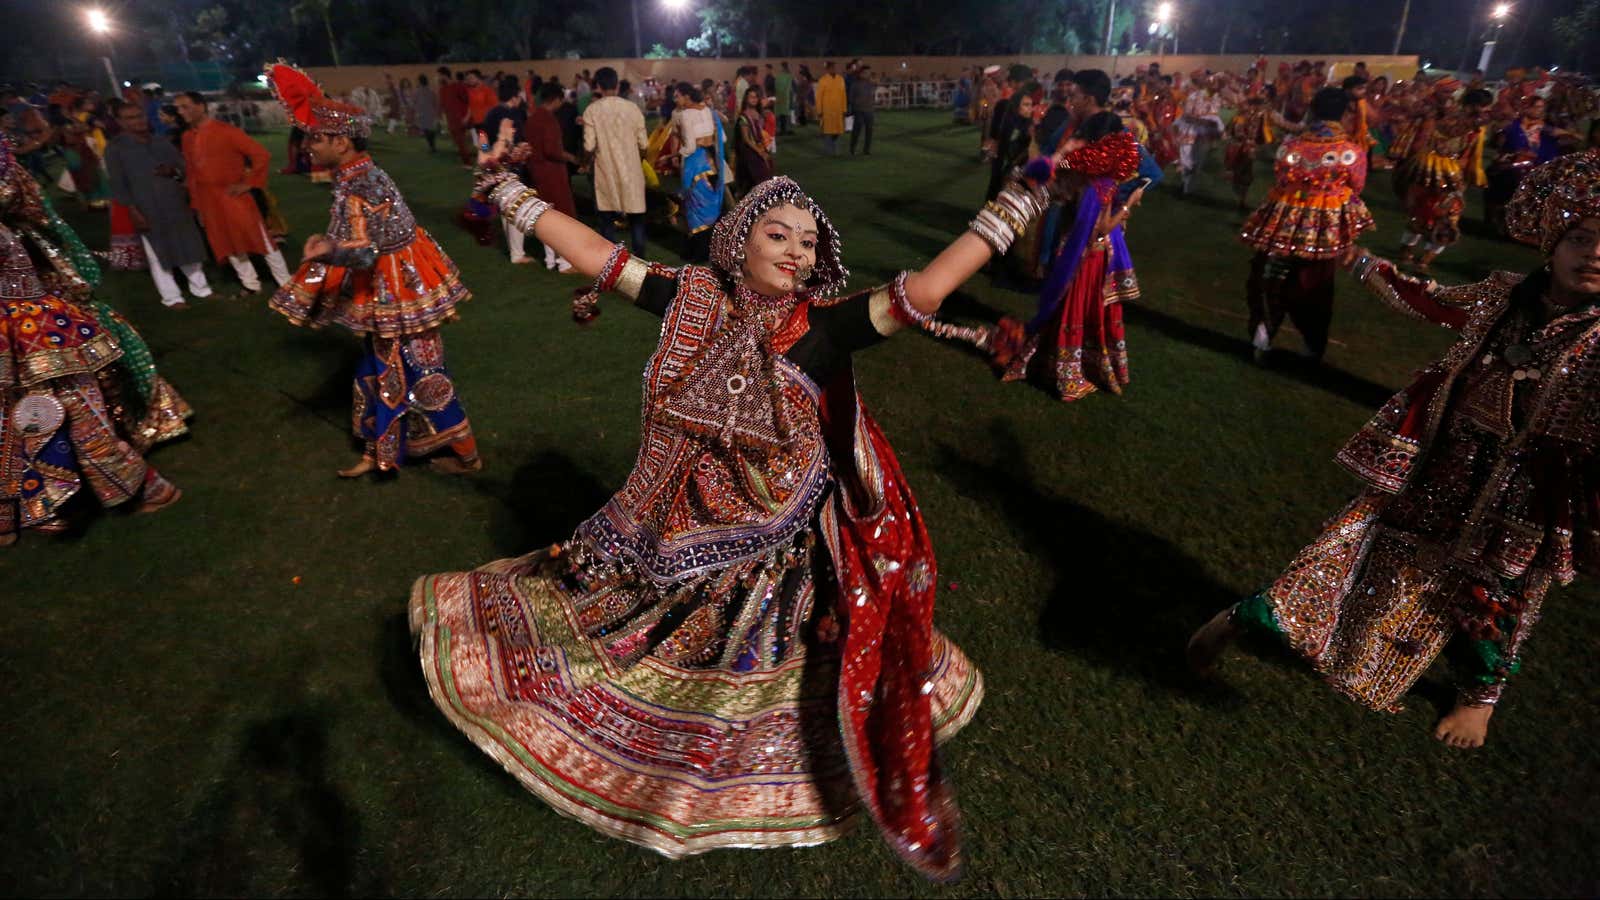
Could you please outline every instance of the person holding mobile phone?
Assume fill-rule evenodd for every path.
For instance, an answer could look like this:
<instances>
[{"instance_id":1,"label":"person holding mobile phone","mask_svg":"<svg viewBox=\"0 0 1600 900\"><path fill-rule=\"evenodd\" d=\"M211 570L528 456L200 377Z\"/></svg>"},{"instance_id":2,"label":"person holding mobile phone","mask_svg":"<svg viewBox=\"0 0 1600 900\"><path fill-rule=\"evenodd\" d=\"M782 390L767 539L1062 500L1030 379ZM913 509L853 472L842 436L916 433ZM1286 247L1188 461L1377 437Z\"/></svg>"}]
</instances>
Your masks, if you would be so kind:
<instances>
[{"instance_id":1,"label":"person holding mobile phone","mask_svg":"<svg viewBox=\"0 0 1600 900\"><path fill-rule=\"evenodd\" d=\"M1118 115L1107 109L1112 82L1103 70L1084 70L1074 73L1074 113L1078 124L1057 152L1056 191L1069 211L1058 234L1043 251L1052 261L1040 293L1038 313L1025 327L1025 340L1001 373L1004 381L1039 380L1065 401L1078 400L1100 389L1120 394L1129 380L1121 301L1139 297L1138 283L1123 234L1124 222L1143 197L1143 186L1119 202L1118 186L1138 173L1141 149Z\"/></svg>"},{"instance_id":2,"label":"person holding mobile phone","mask_svg":"<svg viewBox=\"0 0 1600 900\"><path fill-rule=\"evenodd\" d=\"M1261 206L1246 221L1240 238L1255 251L1246 285L1250 337L1256 362L1263 361L1286 314L1305 341L1305 357L1320 361L1326 348L1333 309L1335 275L1339 256L1365 232L1375 225L1361 194L1367 175L1365 144L1345 133L1341 123L1350 99L1342 88L1324 88L1312 97L1305 132L1286 141L1278 152L1275 170L1276 183Z\"/></svg>"}]
</instances>

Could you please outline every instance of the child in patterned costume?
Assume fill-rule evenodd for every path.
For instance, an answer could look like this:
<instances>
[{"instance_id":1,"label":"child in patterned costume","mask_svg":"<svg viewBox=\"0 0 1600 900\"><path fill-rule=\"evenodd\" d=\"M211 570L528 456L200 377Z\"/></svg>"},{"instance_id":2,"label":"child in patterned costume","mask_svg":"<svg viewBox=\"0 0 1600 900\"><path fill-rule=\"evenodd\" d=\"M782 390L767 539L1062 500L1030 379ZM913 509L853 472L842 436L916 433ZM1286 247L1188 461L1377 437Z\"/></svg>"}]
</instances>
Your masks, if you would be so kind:
<instances>
[{"instance_id":1,"label":"child in patterned costume","mask_svg":"<svg viewBox=\"0 0 1600 900\"><path fill-rule=\"evenodd\" d=\"M1481 283L1447 288L1400 275L1393 266L1352 247L1345 259L1361 282L1391 307L1459 331L1459 341L1382 409L1338 454L1337 460L1365 483L1362 492L1334 518L1270 588L1215 617L1190 640L1190 661L1204 674L1230 639L1247 627L1277 633L1339 692L1376 710L1396 710L1410 687L1442 651L1454 661L1460 684L1456 706L1437 724L1436 737L1454 747L1479 747L1506 682L1520 667L1519 657L1551 585L1600 572L1600 456L1600 163L1600 152L1591 151L1548 162L1528 175L1507 208L1512 236L1541 247L1549 263L1526 277L1499 271Z\"/></svg>"},{"instance_id":2,"label":"child in patterned costume","mask_svg":"<svg viewBox=\"0 0 1600 900\"><path fill-rule=\"evenodd\" d=\"M1409 218L1402 240L1402 263L1413 264L1424 273L1443 250L1460 239L1460 216L1465 209L1465 194L1468 186L1483 187L1488 183L1483 164L1486 111L1493 97L1483 89L1468 91L1457 105L1450 93L1458 83L1448 78L1436 83L1431 108L1398 136L1389 153L1403 160L1395 171L1396 186Z\"/></svg>"},{"instance_id":3,"label":"child in patterned costume","mask_svg":"<svg viewBox=\"0 0 1600 900\"><path fill-rule=\"evenodd\" d=\"M1366 152L1362 145L1343 132L1340 124L1348 99L1340 88L1324 88L1313 97L1306 132L1285 142L1277 154L1276 183L1261 207L1246 221L1240 239L1255 251L1247 284L1249 331L1257 360L1263 359L1287 313L1305 340L1307 356L1319 360L1326 349L1334 296L1334 278L1338 259L1360 234L1373 227L1373 218L1360 196L1366 180Z\"/></svg>"},{"instance_id":4,"label":"child in patterned costume","mask_svg":"<svg viewBox=\"0 0 1600 900\"><path fill-rule=\"evenodd\" d=\"M503 216L597 279L594 292L573 302L580 322L598 315L597 292L613 290L664 320L660 341L645 370L643 440L636 466L619 492L565 543L465 572L426 576L414 587L409 612L431 693L446 717L530 790L567 816L675 858L723 847L807 846L836 838L865 811L901 857L931 878L954 879L962 861L955 804L934 748L970 721L982 696L982 678L958 648L932 627L936 564L917 506L888 443L856 394L850 359L909 323L927 328L940 303L1039 216L1044 189L1009 184L972 227L926 267L875 289L835 298L847 278L837 234L820 208L787 177L765 180L714 227L710 267L670 268L641 260L545 202L505 170L479 181Z\"/></svg>"},{"instance_id":5,"label":"child in patterned costume","mask_svg":"<svg viewBox=\"0 0 1600 900\"><path fill-rule=\"evenodd\" d=\"M296 324L318 327L332 322L364 337L365 354L356 371L352 428L365 447L360 461L337 474L352 479L373 471L394 472L405 460L450 451L429 461L433 469L457 475L482 470L472 430L447 369L439 326L457 315L456 306L471 296L460 281L456 267L427 231L418 225L394 183L364 150L371 123L359 108L328 99L306 75L282 62L267 67L267 76L276 96L307 135L304 145L315 161L333 168L333 202L328 233L308 238L300 268L271 298L270 306Z\"/></svg>"}]
</instances>

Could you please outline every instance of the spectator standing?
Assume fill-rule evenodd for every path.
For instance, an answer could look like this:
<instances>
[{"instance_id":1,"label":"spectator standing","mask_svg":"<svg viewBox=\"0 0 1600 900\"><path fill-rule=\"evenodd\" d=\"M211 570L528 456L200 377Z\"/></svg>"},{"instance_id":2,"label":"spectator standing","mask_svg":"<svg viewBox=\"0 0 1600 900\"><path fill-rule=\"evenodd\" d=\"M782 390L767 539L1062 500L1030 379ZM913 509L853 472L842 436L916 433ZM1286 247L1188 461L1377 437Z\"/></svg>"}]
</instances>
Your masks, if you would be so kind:
<instances>
[{"instance_id":1,"label":"spectator standing","mask_svg":"<svg viewBox=\"0 0 1600 900\"><path fill-rule=\"evenodd\" d=\"M467 72L468 98L467 122L470 128L482 129L484 121L490 112L499 102L497 89L484 82L482 73L475 69ZM492 141L496 133L491 131L487 133L487 138Z\"/></svg>"},{"instance_id":2,"label":"spectator standing","mask_svg":"<svg viewBox=\"0 0 1600 900\"><path fill-rule=\"evenodd\" d=\"M187 305L172 270L182 271L194 298L210 297L213 293L203 270L205 243L195 221L183 183L184 161L181 153L166 140L154 138L142 104L120 103L115 117L121 131L109 144L107 154L112 194L116 202L126 207L140 238L154 283L166 308L182 308Z\"/></svg>"},{"instance_id":3,"label":"spectator standing","mask_svg":"<svg viewBox=\"0 0 1600 900\"><path fill-rule=\"evenodd\" d=\"M787 61L783 61L778 72L774 78L773 96L774 100L774 112L778 121L780 134L788 134L794 123L794 80Z\"/></svg>"},{"instance_id":4,"label":"spectator standing","mask_svg":"<svg viewBox=\"0 0 1600 900\"><path fill-rule=\"evenodd\" d=\"M877 86L869 66L861 65L850 87L849 105L854 119L850 140L850 151L853 156L856 152L858 138L863 145L863 155L870 155L875 115L875 106Z\"/></svg>"},{"instance_id":5,"label":"spectator standing","mask_svg":"<svg viewBox=\"0 0 1600 900\"><path fill-rule=\"evenodd\" d=\"M235 126L210 118L205 98L196 91L178 96L177 110L189 127L183 133L182 146L190 203L197 212L215 258L230 263L244 288L239 296L255 295L263 287L249 254L264 255L275 282L281 286L291 279L285 260L267 232L263 216L250 189L266 189L270 156L267 150Z\"/></svg>"},{"instance_id":6,"label":"spectator standing","mask_svg":"<svg viewBox=\"0 0 1600 900\"><path fill-rule=\"evenodd\" d=\"M441 67L437 70L440 78L439 91L439 106L444 116L445 124L457 149L459 159L463 165L472 166L476 159L476 154L467 139L469 100L469 93L464 74L453 75L449 67Z\"/></svg>"},{"instance_id":7,"label":"spectator standing","mask_svg":"<svg viewBox=\"0 0 1600 900\"><path fill-rule=\"evenodd\" d=\"M848 101L844 81L834 70L832 60L824 63L824 73L816 85L816 106L821 129L824 152L829 155L837 154L837 138L845 132L845 120Z\"/></svg>"},{"instance_id":8,"label":"spectator standing","mask_svg":"<svg viewBox=\"0 0 1600 900\"><path fill-rule=\"evenodd\" d=\"M419 74L418 84L413 94L413 115L416 126L428 145L430 154L436 152L436 139L438 127L439 105L438 96L430 85L427 74Z\"/></svg>"},{"instance_id":9,"label":"spectator standing","mask_svg":"<svg viewBox=\"0 0 1600 900\"><path fill-rule=\"evenodd\" d=\"M539 196L558 211L576 218L577 212L570 184L570 164L576 163L576 156L567 150L563 140L563 130L556 113L565 103L563 90L559 82L553 81L541 85L535 106L529 110L523 133L527 149L526 170ZM545 249L545 267L564 273L571 270L571 264L546 244Z\"/></svg>"},{"instance_id":10,"label":"spectator standing","mask_svg":"<svg viewBox=\"0 0 1600 900\"><path fill-rule=\"evenodd\" d=\"M593 154L594 193L600 221L600 233L609 240L615 240L615 222L625 217L630 224L633 255L645 256L645 186L640 153L648 147L648 135L643 115L634 103L617 96L618 78L615 68L603 67L594 74L599 96L591 102L582 115L584 150Z\"/></svg>"}]
</instances>

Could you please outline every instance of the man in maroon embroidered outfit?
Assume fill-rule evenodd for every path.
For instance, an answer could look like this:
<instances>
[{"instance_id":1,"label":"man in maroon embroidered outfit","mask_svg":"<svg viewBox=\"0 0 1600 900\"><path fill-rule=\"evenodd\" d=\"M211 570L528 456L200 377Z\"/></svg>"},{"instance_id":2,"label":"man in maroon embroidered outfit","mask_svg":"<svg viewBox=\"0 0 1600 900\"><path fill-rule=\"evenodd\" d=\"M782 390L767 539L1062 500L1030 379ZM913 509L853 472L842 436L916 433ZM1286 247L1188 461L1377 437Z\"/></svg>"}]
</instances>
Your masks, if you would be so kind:
<instances>
[{"instance_id":1,"label":"man in maroon embroidered outfit","mask_svg":"<svg viewBox=\"0 0 1600 900\"><path fill-rule=\"evenodd\" d=\"M1397 710L1404 695L1442 651L1453 658L1461 681L1456 707L1437 724L1436 737L1454 747L1479 747L1505 683L1520 667L1520 654L1552 583L1568 584L1580 572L1600 575L1600 456L1600 175L1600 152L1590 151L1546 164L1530 173L1507 207L1512 236L1541 246L1549 264L1526 277L1501 272L1478 284L1447 288L1399 275L1392 265L1352 248L1345 259L1360 280L1388 305L1460 332L1457 343L1380 411L1339 453L1337 461L1365 482L1365 488L1267 590L1216 616L1190 640L1191 664L1206 673L1229 640L1245 626L1278 633L1338 691L1376 710Z\"/></svg>"}]
</instances>

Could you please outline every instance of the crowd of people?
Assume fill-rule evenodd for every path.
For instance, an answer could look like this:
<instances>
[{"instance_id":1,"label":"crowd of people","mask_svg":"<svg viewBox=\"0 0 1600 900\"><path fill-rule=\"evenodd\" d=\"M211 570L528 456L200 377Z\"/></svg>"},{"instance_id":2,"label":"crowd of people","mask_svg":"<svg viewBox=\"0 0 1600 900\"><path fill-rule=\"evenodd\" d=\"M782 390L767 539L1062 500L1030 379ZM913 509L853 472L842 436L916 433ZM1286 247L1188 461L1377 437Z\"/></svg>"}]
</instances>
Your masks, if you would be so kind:
<instances>
[{"instance_id":1,"label":"crowd of people","mask_svg":"<svg viewBox=\"0 0 1600 900\"><path fill-rule=\"evenodd\" d=\"M567 539L523 556L417 580L408 607L427 683L443 715L536 795L596 829L676 857L716 848L815 845L866 815L901 857L932 879L956 877L963 858L953 791L934 749L971 720L984 694L978 668L932 625L937 564L913 493L853 382L852 358L904 330L977 345L1005 381L1038 380L1069 402L1130 384L1122 305L1141 294L1126 230L1142 199L1175 166L1181 193L1194 193L1216 142L1228 145L1224 169L1243 205L1259 151L1276 143L1273 186L1241 227L1250 341L1264 357L1286 317L1321 357L1340 268L1389 306L1459 331L1458 342L1379 412L1337 456L1363 488L1269 588L1221 612L1190 639L1190 663L1206 675L1232 638L1250 629L1278 636L1342 693L1374 709L1391 709L1439 654L1459 659L1460 696L1436 734L1452 746L1478 746L1550 587L1600 569L1593 533L1600 420L1588 379L1600 375L1600 163L1587 88L1546 74L1514 78L1498 92L1425 73L1391 86L1358 70L1332 85L1325 66L1309 62L1268 72L1166 74L1152 64L1121 80L1096 69L1040 74L1021 66L977 72L964 103L992 178L968 226L922 267L850 293L837 225L778 165L778 137L815 121L826 152L872 152L875 82L870 66L743 66L730 82L627 83L609 66L564 83L468 70L333 98L291 65L270 65L266 78L293 123L289 168L331 184L330 220L287 269L264 147L209 113L206 96L119 97L101 118L94 98L44 98L63 124L14 92L0 151L0 261L6 316L0 336L0 544L63 529L66 504L86 487L103 504L161 510L180 497L142 455L186 428L187 404L159 375L136 330L97 296L98 263L49 205L48 161L58 153L70 176L56 185L113 217L112 263L147 266L167 305L212 294L201 263L206 249L256 295L260 255L277 283L268 305L296 325L337 325L361 337L351 423L362 454L340 477L397 472L411 459L456 476L484 468L439 331L469 295L458 270L369 151L372 128L415 130L433 151L441 128L474 178L461 218L524 264L531 236L550 268L594 279L571 303L575 320L593 322L607 293L662 319L660 342L646 365L640 457L619 492ZM1446 288L1421 275L1458 236L1467 188L1479 186L1505 235L1540 248L1546 263L1532 273ZM964 327L939 319L944 299L982 271L1037 286L1039 307L1030 319ZM1396 245L1405 273L1358 243L1374 224L1362 197L1372 169L1389 169L1409 220ZM653 208L680 223L690 262L673 268L645 258ZM572 178L590 177L596 217L579 218Z\"/></svg>"}]
</instances>

